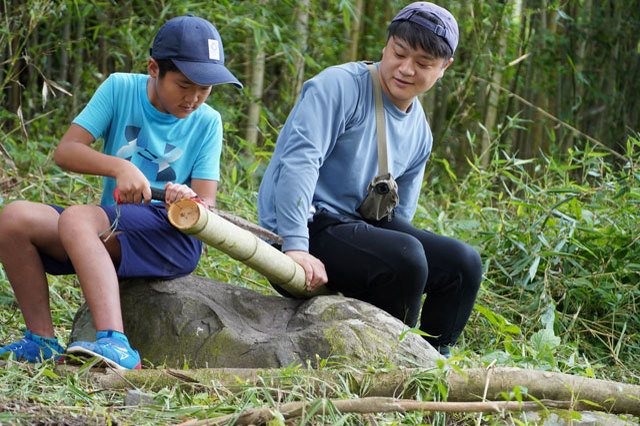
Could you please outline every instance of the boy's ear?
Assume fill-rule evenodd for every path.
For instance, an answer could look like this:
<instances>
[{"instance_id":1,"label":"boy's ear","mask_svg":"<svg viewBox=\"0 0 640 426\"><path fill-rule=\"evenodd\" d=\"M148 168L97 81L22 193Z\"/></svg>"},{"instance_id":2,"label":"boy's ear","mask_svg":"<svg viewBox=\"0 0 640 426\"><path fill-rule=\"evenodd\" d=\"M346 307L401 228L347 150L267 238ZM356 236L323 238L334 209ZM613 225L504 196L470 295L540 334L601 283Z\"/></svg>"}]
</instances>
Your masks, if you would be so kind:
<instances>
[{"instance_id":1,"label":"boy's ear","mask_svg":"<svg viewBox=\"0 0 640 426\"><path fill-rule=\"evenodd\" d=\"M159 74L159 66L157 62L157 61L152 58L148 58L147 68L148 74L153 78L157 78Z\"/></svg>"}]
</instances>

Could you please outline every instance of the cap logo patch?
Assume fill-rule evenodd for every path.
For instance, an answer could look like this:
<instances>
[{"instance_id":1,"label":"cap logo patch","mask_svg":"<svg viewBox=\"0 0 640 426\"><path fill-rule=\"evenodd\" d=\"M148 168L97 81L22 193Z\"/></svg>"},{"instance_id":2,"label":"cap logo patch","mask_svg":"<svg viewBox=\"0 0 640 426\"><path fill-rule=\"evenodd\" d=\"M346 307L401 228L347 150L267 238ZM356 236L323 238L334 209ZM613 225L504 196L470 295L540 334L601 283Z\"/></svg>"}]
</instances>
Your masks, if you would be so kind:
<instances>
[{"instance_id":1,"label":"cap logo patch","mask_svg":"<svg viewBox=\"0 0 640 426\"><path fill-rule=\"evenodd\" d=\"M218 40L214 39L208 39L209 57L209 59L214 60L220 60L220 52Z\"/></svg>"}]
</instances>

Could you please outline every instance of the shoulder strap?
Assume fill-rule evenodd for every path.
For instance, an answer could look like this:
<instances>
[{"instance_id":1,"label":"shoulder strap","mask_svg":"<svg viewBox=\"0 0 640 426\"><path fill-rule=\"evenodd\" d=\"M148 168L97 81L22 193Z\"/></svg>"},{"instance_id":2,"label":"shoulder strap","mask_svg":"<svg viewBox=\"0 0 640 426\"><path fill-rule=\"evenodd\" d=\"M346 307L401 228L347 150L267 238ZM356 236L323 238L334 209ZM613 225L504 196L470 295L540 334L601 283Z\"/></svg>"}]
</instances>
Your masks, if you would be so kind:
<instances>
[{"instance_id":1,"label":"shoulder strap","mask_svg":"<svg viewBox=\"0 0 640 426\"><path fill-rule=\"evenodd\" d=\"M382 90L380 84L378 76L378 71L375 65L371 63L366 63L371 76L375 101L376 117L376 128L377 138L378 154L379 176L388 173L387 155L386 136L386 132L382 94Z\"/></svg>"}]
</instances>

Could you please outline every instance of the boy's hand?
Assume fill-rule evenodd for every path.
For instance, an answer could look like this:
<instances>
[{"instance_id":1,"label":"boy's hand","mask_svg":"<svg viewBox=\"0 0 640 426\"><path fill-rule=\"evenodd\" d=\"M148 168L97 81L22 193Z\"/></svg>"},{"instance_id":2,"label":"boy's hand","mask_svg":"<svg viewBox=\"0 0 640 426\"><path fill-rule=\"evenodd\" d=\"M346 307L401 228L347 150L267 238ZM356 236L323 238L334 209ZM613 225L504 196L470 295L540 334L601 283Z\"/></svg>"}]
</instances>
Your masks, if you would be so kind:
<instances>
[{"instance_id":1,"label":"boy's hand","mask_svg":"<svg viewBox=\"0 0 640 426\"><path fill-rule=\"evenodd\" d=\"M165 186L165 204L167 208L172 204L180 200L185 198L189 199L194 198L198 196L189 186L182 184L178 184L169 182Z\"/></svg>"},{"instance_id":2,"label":"boy's hand","mask_svg":"<svg viewBox=\"0 0 640 426\"><path fill-rule=\"evenodd\" d=\"M124 160L121 168L115 177L119 198L119 203L124 204L129 203L138 204L143 201L148 204L152 199L150 184L147 179L137 167L128 161Z\"/></svg>"}]
</instances>

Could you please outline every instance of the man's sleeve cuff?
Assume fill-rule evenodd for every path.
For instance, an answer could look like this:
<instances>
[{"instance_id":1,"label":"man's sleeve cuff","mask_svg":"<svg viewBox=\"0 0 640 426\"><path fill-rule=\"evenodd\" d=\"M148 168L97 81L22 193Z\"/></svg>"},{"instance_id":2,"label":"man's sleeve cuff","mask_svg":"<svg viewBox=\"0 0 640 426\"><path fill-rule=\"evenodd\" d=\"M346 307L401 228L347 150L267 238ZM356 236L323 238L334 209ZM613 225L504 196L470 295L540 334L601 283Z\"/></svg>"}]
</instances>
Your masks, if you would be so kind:
<instances>
[{"instance_id":1,"label":"man's sleeve cuff","mask_svg":"<svg viewBox=\"0 0 640 426\"><path fill-rule=\"evenodd\" d=\"M283 252L294 250L298 250L308 252L309 248L309 242L307 237L284 237L284 243L282 249Z\"/></svg>"}]
</instances>

